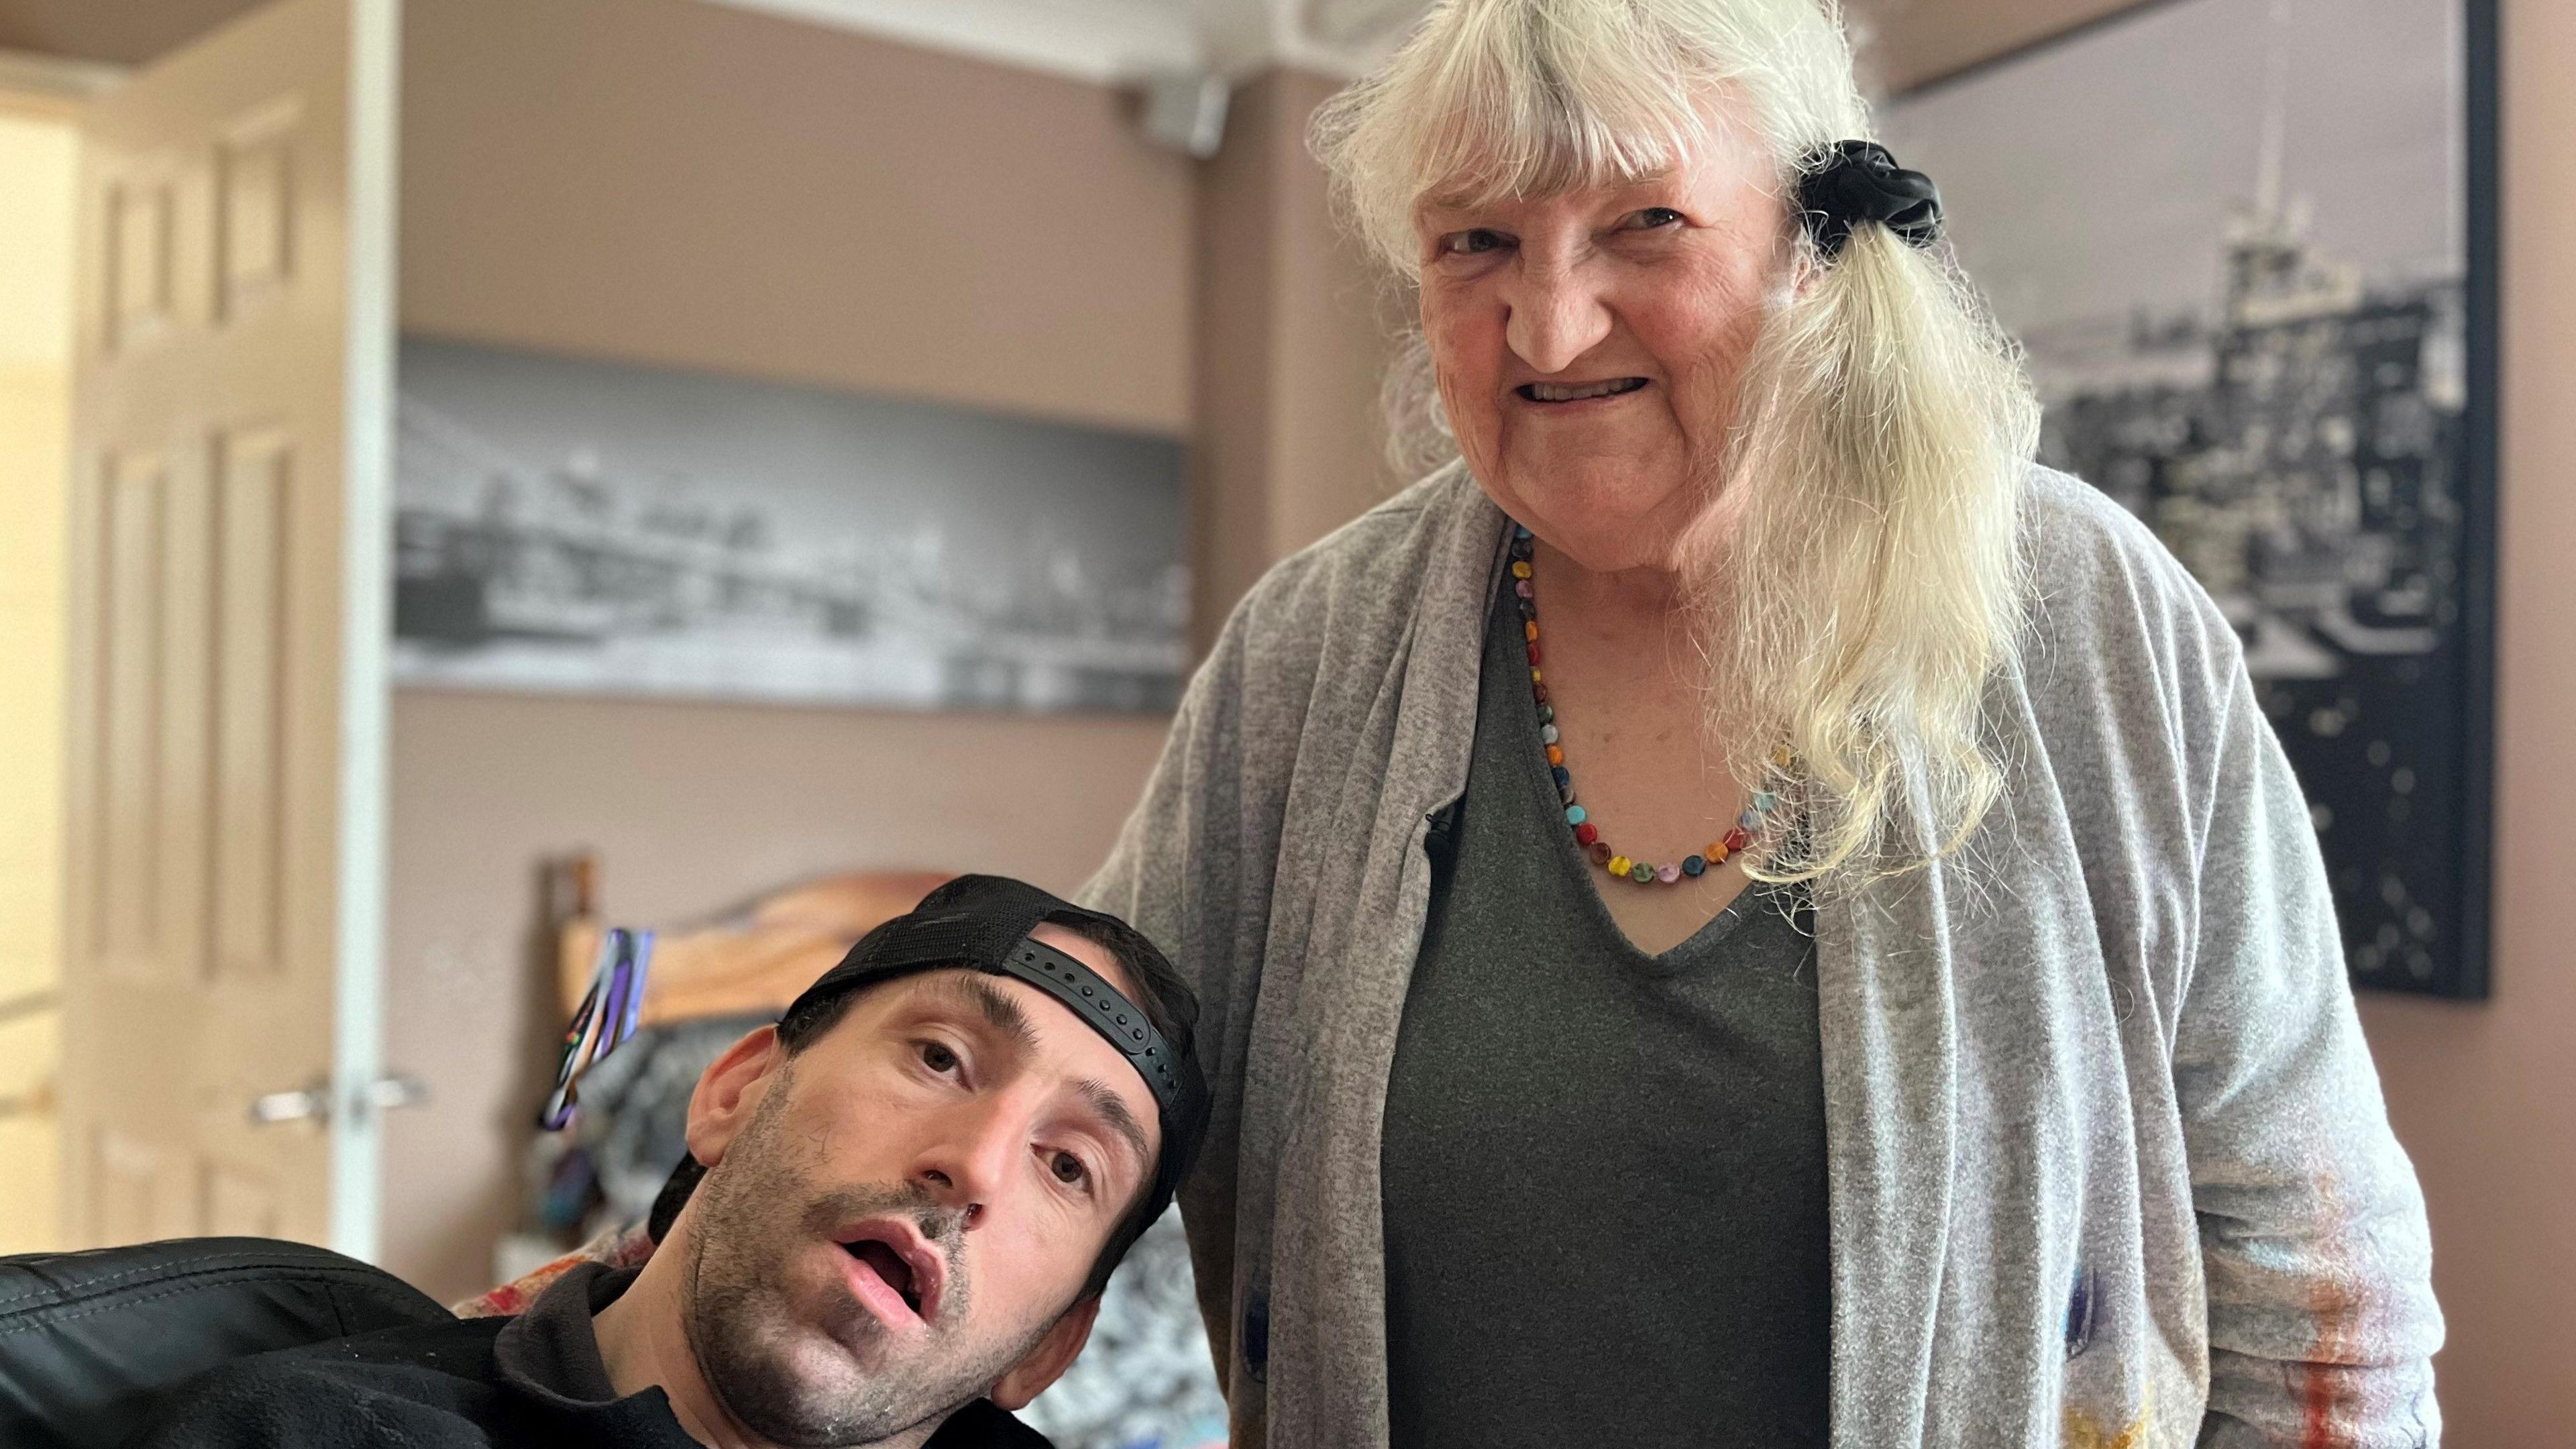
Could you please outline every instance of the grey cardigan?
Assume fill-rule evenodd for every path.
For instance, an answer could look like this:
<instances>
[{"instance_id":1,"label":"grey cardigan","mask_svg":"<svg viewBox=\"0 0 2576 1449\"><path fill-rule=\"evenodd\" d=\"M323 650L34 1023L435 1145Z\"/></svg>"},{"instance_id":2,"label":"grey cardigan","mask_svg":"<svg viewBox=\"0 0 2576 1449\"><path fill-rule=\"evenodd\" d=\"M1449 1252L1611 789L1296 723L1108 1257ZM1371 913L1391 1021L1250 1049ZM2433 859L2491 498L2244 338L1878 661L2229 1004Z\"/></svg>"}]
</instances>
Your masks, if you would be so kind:
<instances>
[{"instance_id":1,"label":"grey cardigan","mask_svg":"<svg viewBox=\"0 0 2576 1449\"><path fill-rule=\"evenodd\" d=\"M1986 727L2009 776L2007 796L1965 850L1924 870L1819 895L1818 958L1831 1184L1833 1443L1840 1449L2026 1446L2431 1446L2440 1435L2429 1358L2441 1339L2420 1190L2390 1128L2347 986L2324 873L2300 791L2252 693L2233 630L2153 536L2088 486L2034 469L2021 508L2035 601L2020 664L1990 688ZM1427 911L1427 818L1464 792L1477 699L1480 634L1504 539L1503 516L1453 467L1271 570L1238 608L1187 692L1159 767L1087 900L1131 919L1169 950L1202 994L1201 1040L1218 1103L1207 1152L1181 1200L1236 1445L1334 1449L1387 1443L1380 1132L1392 1054Z\"/></svg>"}]
</instances>

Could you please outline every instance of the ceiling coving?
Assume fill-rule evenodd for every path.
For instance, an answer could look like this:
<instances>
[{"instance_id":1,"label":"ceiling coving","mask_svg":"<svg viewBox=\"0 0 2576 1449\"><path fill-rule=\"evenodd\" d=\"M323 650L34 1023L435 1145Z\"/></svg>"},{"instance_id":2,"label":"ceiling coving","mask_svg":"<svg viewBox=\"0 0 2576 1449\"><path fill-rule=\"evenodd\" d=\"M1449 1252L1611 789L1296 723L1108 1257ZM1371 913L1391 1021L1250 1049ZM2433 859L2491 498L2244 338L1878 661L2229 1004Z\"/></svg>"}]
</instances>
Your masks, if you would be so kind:
<instances>
[{"instance_id":1,"label":"ceiling coving","mask_svg":"<svg viewBox=\"0 0 2576 1449\"><path fill-rule=\"evenodd\" d=\"M1384 52L1426 8L1429 0L717 0L724 3L879 35L885 38L1095 82L1122 83L1159 72L1192 71L1238 78L1282 63L1329 74L1357 75Z\"/></svg>"}]
</instances>

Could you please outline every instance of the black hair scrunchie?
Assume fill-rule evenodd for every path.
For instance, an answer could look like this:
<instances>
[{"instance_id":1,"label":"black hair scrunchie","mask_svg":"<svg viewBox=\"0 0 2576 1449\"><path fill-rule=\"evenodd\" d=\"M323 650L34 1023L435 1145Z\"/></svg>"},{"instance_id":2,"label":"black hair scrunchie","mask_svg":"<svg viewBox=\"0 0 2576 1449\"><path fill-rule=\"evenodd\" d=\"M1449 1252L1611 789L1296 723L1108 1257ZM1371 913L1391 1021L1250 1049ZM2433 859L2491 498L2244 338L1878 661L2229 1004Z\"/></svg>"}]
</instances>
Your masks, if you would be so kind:
<instances>
[{"instance_id":1,"label":"black hair scrunchie","mask_svg":"<svg viewBox=\"0 0 2576 1449\"><path fill-rule=\"evenodd\" d=\"M1873 142L1845 140L1811 153L1801 168L1798 195L1803 225L1826 260L1835 259L1855 226L1872 222L1884 225L1911 246L1926 247L1939 238L1942 215L1938 189L1926 174L1899 168L1887 148Z\"/></svg>"}]
</instances>

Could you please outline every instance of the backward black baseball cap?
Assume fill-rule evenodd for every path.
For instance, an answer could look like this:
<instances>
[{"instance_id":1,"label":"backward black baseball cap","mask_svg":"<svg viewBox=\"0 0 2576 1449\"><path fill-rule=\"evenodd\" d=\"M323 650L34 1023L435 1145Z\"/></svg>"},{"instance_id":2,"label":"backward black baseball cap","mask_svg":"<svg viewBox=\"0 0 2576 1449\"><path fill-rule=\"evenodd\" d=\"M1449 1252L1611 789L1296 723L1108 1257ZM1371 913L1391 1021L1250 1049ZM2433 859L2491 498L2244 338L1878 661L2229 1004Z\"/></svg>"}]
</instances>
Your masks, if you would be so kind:
<instances>
[{"instance_id":1,"label":"backward black baseball cap","mask_svg":"<svg viewBox=\"0 0 2576 1449\"><path fill-rule=\"evenodd\" d=\"M1211 1097L1193 1047L1198 1002L1152 942L1115 916L1079 907L1023 881L991 875L966 875L931 891L913 911L878 926L797 997L780 1018L787 1023L829 1008L833 1001L908 975L943 969L968 969L1017 979L1052 996L1125 1056L1157 1103L1162 1143L1148 1193L1115 1232L1095 1268L1087 1291L1096 1292L1135 1241L1165 1212L1198 1154L1210 1115ZM1122 965L1152 993L1158 1012L1150 1013L1077 958L1030 937L1036 926L1050 921L1078 929L1085 923L1102 926L1119 942ZM684 1158L652 1214L651 1235L658 1242L704 1169ZM1130 952L1148 958L1141 962L1123 959Z\"/></svg>"}]
</instances>

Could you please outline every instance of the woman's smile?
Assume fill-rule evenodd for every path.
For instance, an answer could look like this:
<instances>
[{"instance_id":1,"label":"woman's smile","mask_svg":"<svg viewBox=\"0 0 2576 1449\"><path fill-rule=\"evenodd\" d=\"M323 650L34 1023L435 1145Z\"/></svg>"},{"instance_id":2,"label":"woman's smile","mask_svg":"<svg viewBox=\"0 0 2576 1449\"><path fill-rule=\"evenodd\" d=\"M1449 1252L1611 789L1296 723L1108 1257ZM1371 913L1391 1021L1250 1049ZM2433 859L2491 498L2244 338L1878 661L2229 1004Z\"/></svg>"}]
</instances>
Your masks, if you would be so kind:
<instances>
[{"instance_id":1,"label":"woman's smile","mask_svg":"<svg viewBox=\"0 0 2576 1449\"><path fill-rule=\"evenodd\" d=\"M1641 391L1650 386L1649 379L1629 375L1596 381L1564 384L1532 382L1512 389L1521 400L1551 409L1562 409L1574 404L1615 401Z\"/></svg>"}]
</instances>

